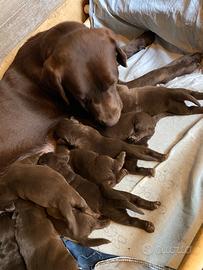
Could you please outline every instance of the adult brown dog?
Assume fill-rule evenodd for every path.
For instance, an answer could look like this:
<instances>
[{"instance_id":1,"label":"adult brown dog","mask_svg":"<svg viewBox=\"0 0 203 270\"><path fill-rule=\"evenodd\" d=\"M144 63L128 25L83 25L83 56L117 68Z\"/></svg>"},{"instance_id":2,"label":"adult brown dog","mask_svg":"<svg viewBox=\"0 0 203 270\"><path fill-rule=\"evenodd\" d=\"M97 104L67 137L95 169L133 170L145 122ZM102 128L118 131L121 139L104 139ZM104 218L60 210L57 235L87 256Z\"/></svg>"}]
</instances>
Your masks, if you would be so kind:
<instances>
[{"instance_id":1,"label":"adult brown dog","mask_svg":"<svg viewBox=\"0 0 203 270\"><path fill-rule=\"evenodd\" d=\"M83 108L87 111L99 122L109 126L113 125L119 120L122 108L122 103L116 88L118 77L117 63L126 66L126 56L123 50L118 47L115 36L112 31L105 29L88 29L82 24L74 22L66 22L58 25L33 37L26 42L19 51L11 65L0 82L0 122L2 127L0 138L1 142L0 149L0 171L17 159L34 151L40 151L43 144L47 143L47 136L58 121L68 113L72 114L79 113L79 109ZM170 79L178 75L194 70L199 63L199 59L196 59L192 62L184 63L186 67L179 72L179 66L182 65L181 60L178 63L177 67L169 68ZM129 48L124 48L128 55L132 54L133 50L136 51L153 41L153 36L145 34L141 39L141 43L137 42L131 43ZM169 77L165 69L161 80ZM156 72L152 74L156 78Z\"/></svg>"},{"instance_id":2,"label":"adult brown dog","mask_svg":"<svg viewBox=\"0 0 203 270\"><path fill-rule=\"evenodd\" d=\"M18 52L13 62L5 74L0 82L0 122L2 128L0 138L0 156L5 158L0 158L0 170L10 163L23 155L27 154L46 143L46 138L49 131L61 117L68 114L68 110L72 112L73 108L75 107L73 103L77 103L93 114L95 119L108 125L114 125L119 119L122 107L122 103L116 89L116 85L118 78L118 74L117 63L125 65L126 56L123 52L117 45L113 32L107 29L89 29L82 24L75 22L64 22L48 30L38 34L27 41Z\"/></svg>"}]
</instances>

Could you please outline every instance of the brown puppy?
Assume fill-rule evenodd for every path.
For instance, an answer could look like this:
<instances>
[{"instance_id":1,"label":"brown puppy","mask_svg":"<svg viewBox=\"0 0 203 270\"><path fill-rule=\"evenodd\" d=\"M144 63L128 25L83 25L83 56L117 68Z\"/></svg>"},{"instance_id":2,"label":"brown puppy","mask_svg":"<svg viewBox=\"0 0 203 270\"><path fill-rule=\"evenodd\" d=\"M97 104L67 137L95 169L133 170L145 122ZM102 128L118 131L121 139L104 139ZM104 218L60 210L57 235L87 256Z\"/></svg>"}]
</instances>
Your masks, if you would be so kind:
<instances>
[{"instance_id":1,"label":"brown puppy","mask_svg":"<svg viewBox=\"0 0 203 270\"><path fill-rule=\"evenodd\" d=\"M164 114L168 115L170 114L173 115L180 115L203 114L203 108L197 100L203 100L203 93L189 90L181 88L166 88L161 86L157 87L150 86L130 89L126 86L118 86L118 91L123 103L123 112L129 112L133 111L140 112L144 112L149 114L152 116L163 114L162 115L163 118ZM185 104L185 101L190 101L197 106L190 106L190 107Z\"/></svg>"},{"instance_id":2,"label":"brown puppy","mask_svg":"<svg viewBox=\"0 0 203 270\"><path fill-rule=\"evenodd\" d=\"M27 269L32 270L44 269L45 270L60 270L64 269L77 270L78 268L76 263L73 257L68 252L58 234L55 230L50 220L48 219L44 209L30 202L22 200L18 200L15 202L16 212L15 219L16 223L15 230L15 235L21 254L24 258Z\"/></svg>"},{"instance_id":3,"label":"brown puppy","mask_svg":"<svg viewBox=\"0 0 203 270\"><path fill-rule=\"evenodd\" d=\"M147 140L153 135L155 131L155 127L158 120L157 117L153 117L148 114L149 113L132 111L127 113L122 113L120 118L117 124L112 127L107 127L99 130L102 135L111 138L115 138L126 141L129 143L142 144L142 145L146 144Z\"/></svg>"},{"instance_id":4,"label":"brown puppy","mask_svg":"<svg viewBox=\"0 0 203 270\"><path fill-rule=\"evenodd\" d=\"M150 160L159 161L163 161L167 156L159 153L148 148L144 146L138 145L131 145L118 139L114 139L105 137L100 134L97 130L91 127L84 125L80 123L76 120L70 119L72 120L66 118L60 122L56 129L55 135L56 139L62 139L67 144L71 146L95 152L115 158L117 155L123 151L126 152L126 161L132 160L134 167L131 171L133 173L137 173L137 159ZM148 169L143 168L144 173L148 175L153 175L154 172L153 169Z\"/></svg>"},{"instance_id":5,"label":"brown puppy","mask_svg":"<svg viewBox=\"0 0 203 270\"><path fill-rule=\"evenodd\" d=\"M24 261L20 253L15 237L15 220L12 219L12 213L5 212L5 213L0 214L0 269L3 270L24 270L26 269Z\"/></svg>"},{"instance_id":6,"label":"brown puppy","mask_svg":"<svg viewBox=\"0 0 203 270\"><path fill-rule=\"evenodd\" d=\"M74 149L70 151L70 158L69 162L74 171L78 174L92 182L100 184L107 184L111 186L114 186L121 181L124 176L128 173L123 167L125 160L125 152L121 152L115 159L105 155L101 155L92 151L88 151L83 149Z\"/></svg>"},{"instance_id":7,"label":"brown puppy","mask_svg":"<svg viewBox=\"0 0 203 270\"><path fill-rule=\"evenodd\" d=\"M49 161L49 165L52 169L55 162L58 166L62 166L63 162L66 162L63 164L69 163L75 172L79 174L83 177L95 183L102 184L107 184L111 186L114 186L121 181L124 176L128 173L123 167L125 160L125 152L121 152L115 159L105 155L101 155L97 153L83 149L73 149L69 151L68 148L63 145L57 145L55 150L56 156L55 160L53 153L49 153L42 157L48 157L49 155L52 157ZM60 158L56 157L58 153ZM63 171L64 176L65 171Z\"/></svg>"},{"instance_id":8,"label":"brown puppy","mask_svg":"<svg viewBox=\"0 0 203 270\"><path fill-rule=\"evenodd\" d=\"M87 202L91 209L103 216L107 218L120 224L138 227L148 232L154 232L154 225L148 221L130 217L127 213L126 209L129 209L140 214L144 214L135 206L141 207L145 209L152 210L156 209L161 203L156 201L152 202L143 199L135 195L125 192L114 190L106 185L98 185L94 183L87 180L74 172L68 163L68 153L65 146L60 146L60 151L53 153L48 153L41 156L38 162L40 164L47 165L51 167L61 173L66 179L78 192ZM57 229L61 234L67 235L66 230L64 233L64 228L62 223L58 224L54 223Z\"/></svg>"},{"instance_id":9,"label":"brown puppy","mask_svg":"<svg viewBox=\"0 0 203 270\"><path fill-rule=\"evenodd\" d=\"M0 210L4 210L7 205L13 201L19 198L31 201L41 206L46 208L49 214L55 216L53 217L64 219L66 222L70 231L75 239L77 239L78 233L76 229L76 219L74 215L73 210L75 208L79 210L83 213L85 213L95 218L97 217L95 215L88 206L85 201L66 181L63 176L55 171L48 167L28 164L30 165L22 164L24 165L18 164L11 166L6 175L1 178L0 185Z\"/></svg>"}]
</instances>

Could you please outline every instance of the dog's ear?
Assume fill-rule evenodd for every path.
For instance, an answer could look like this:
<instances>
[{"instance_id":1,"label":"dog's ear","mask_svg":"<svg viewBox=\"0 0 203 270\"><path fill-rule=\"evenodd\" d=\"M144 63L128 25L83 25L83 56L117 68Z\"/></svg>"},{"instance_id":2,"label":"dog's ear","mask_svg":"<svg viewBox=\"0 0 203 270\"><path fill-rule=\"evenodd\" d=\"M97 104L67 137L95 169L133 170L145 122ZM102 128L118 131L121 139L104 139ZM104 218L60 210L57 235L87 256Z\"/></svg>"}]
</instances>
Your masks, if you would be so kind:
<instances>
[{"instance_id":1,"label":"dog's ear","mask_svg":"<svg viewBox=\"0 0 203 270\"><path fill-rule=\"evenodd\" d=\"M50 89L56 90L67 104L69 105L69 101L67 97L66 96L64 89L62 85L62 77L59 68L55 67L52 60L52 56L51 56L44 62L41 77L41 82Z\"/></svg>"},{"instance_id":2,"label":"dog's ear","mask_svg":"<svg viewBox=\"0 0 203 270\"><path fill-rule=\"evenodd\" d=\"M120 45L124 42L126 42L126 40L123 36L116 34L111 30L107 28L104 28L101 30L105 31L105 32L110 38L114 43L116 48L116 54L117 62L121 65L125 67L127 67L127 56L123 50L122 49Z\"/></svg>"}]
</instances>

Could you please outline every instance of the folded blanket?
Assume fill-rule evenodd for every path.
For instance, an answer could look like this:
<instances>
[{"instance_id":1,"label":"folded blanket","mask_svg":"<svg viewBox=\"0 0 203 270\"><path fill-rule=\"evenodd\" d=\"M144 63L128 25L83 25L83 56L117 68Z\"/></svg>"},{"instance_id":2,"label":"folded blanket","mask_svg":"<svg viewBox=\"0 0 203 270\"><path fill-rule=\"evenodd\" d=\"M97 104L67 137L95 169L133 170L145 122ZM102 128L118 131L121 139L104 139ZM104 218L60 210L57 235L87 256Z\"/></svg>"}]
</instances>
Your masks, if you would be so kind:
<instances>
[{"instance_id":1,"label":"folded blanket","mask_svg":"<svg viewBox=\"0 0 203 270\"><path fill-rule=\"evenodd\" d=\"M178 1L174 0L144 0L127 0L129 1L121 0L90 0L90 13L92 25L94 27L106 26L111 28L117 33L122 34L131 38L138 35L145 30L148 29L157 34L166 41L184 51L188 52L199 51L203 51L203 26L202 22L203 18L203 8L201 0L193 0L189 1L179 0Z\"/></svg>"},{"instance_id":2,"label":"folded blanket","mask_svg":"<svg viewBox=\"0 0 203 270\"><path fill-rule=\"evenodd\" d=\"M138 229L112 224L106 229L94 232L93 236L109 238L113 243L97 248L101 251L122 256L129 256L158 265L171 267L177 269L185 254L190 251L190 245L203 221L203 115L195 115L191 116L175 116L162 119L157 125L155 134L149 142L150 148L162 152L170 152L169 158L161 164L143 162L139 165L156 167L156 174L154 178L135 176L127 176L116 188L132 192L147 199L162 201L162 206L153 212L145 212L145 217L140 217L154 222L156 228L154 234L148 234ZM165 1L134 1L92 0L90 7L91 22L94 27L108 26L118 33L125 35L129 38L137 36L145 29L150 29L172 44L185 51L202 49L201 44L203 36L201 32L203 27L200 22L202 11L199 7L201 1L167 1L167 6ZM183 54L179 51L170 49L158 38L151 46L131 57L128 61L128 68L119 67L119 75L121 80L127 81L140 76L154 69L165 65ZM199 70L194 73L177 78L165 85L168 87L180 87L203 92L203 75ZM187 22L187 27L182 26ZM189 26L194 26L194 31Z\"/></svg>"}]
</instances>

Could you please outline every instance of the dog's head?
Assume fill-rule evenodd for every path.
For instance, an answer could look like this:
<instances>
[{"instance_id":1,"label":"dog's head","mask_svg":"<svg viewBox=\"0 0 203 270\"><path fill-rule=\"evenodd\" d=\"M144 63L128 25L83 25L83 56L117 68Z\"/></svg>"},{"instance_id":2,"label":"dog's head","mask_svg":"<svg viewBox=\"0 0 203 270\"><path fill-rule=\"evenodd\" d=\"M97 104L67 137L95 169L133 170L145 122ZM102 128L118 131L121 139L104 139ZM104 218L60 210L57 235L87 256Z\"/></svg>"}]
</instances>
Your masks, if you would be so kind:
<instances>
[{"instance_id":1,"label":"dog's head","mask_svg":"<svg viewBox=\"0 0 203 270\"><path fill-rule=\"evenodd\" d=\"M122 102L116 88L116 86L118 79L118 63L126 67L126 55L118 46L114 33L108 29L89 29L83 28L62 37L57 43L54 49L48 54L43 66L42 75L42 81L51 86L51 88L59 93L66 103L69 103L69 96L73 97L89 112L90 112L97 121L108 126L113 126L119 120L122 108Z\"/></svg>"}]
</instances>

